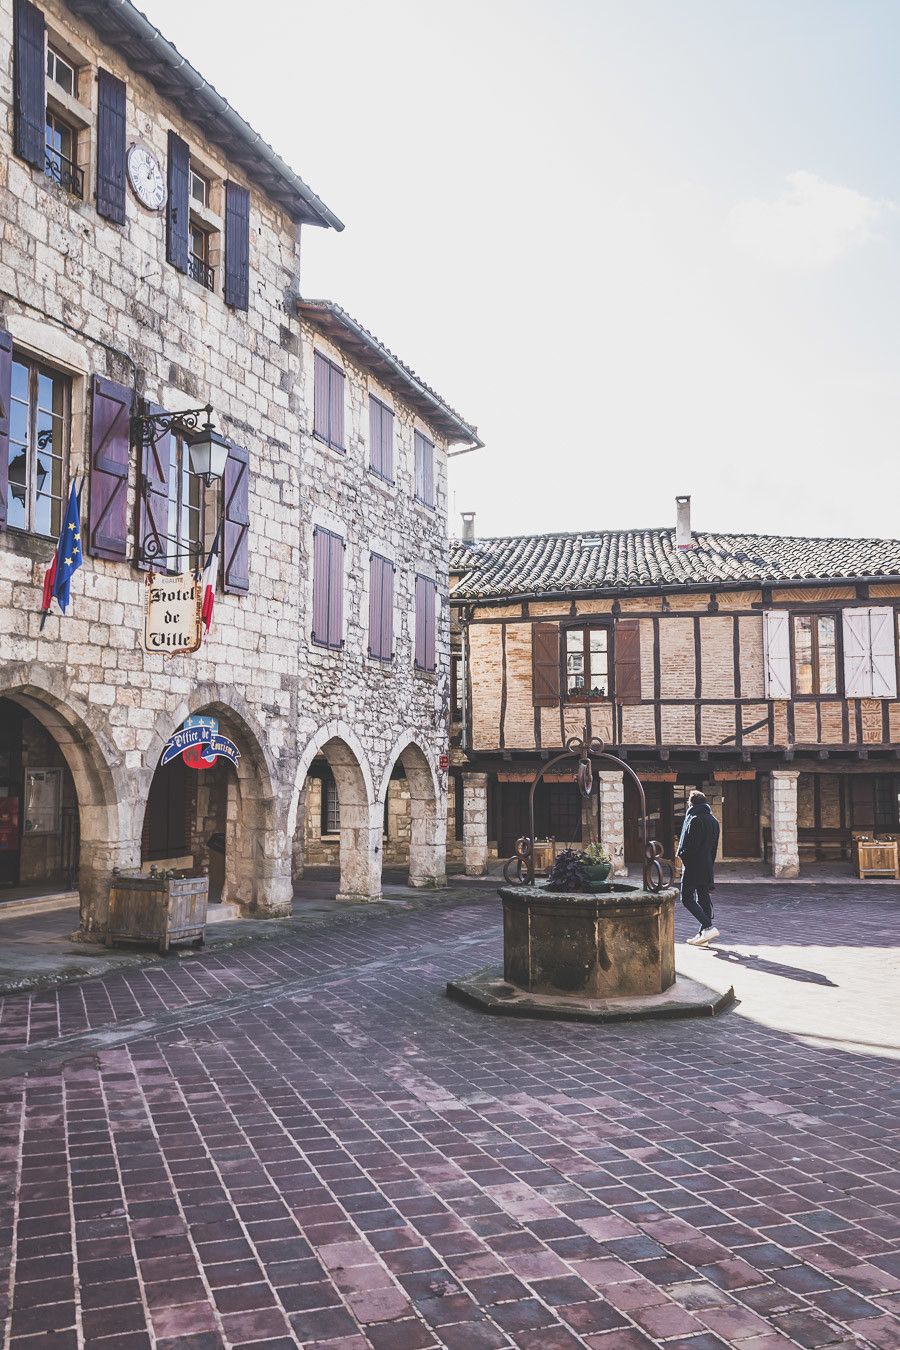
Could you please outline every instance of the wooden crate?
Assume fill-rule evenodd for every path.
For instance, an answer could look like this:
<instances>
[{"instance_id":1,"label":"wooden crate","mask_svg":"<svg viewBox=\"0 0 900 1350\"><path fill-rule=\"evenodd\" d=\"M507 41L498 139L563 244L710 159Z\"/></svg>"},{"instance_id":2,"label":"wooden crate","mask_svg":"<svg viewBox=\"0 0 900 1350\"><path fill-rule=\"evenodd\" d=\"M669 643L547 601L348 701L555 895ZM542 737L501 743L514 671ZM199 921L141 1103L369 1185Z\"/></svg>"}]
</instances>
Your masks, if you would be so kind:
<instances>
[{"instance_id":1,"label":"wooden crate","mask_svg":"<svg viewBox=\"0 0 900 1350\"><path fill-rule=\"evenodd\" d=\"M856 846L859 878L874 877L891 877L900 880L900 860L898 860L898 851L900 847L897 840L871 840L857 839Z\"/></svg>"},{"instance_id":2,"label":"wooden crate","mask_svg":"<svg viewBox=\"0 0 900 1350\"><path fill-rule=\"evenodd\" d=\"M110 887L106 945L113 946L121 942L155 943L164 955L174 943L190 941L197 947L203 944L205 932L208 897L208 879L207 875L162 877L137 872L114 874Z\"/></svg>"}]
</instances>

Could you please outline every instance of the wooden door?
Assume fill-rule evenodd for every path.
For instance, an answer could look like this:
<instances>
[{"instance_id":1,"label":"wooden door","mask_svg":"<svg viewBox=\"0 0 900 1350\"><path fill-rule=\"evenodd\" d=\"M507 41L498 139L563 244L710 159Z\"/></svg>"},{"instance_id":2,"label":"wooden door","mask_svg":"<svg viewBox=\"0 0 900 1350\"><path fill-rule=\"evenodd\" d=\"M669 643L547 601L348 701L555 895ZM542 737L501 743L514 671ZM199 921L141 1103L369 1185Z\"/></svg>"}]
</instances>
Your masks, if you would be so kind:
<instances>
[{"instance_id":1,"label":"wooden door","mask_svg":"<svg viewBox=\"0 0 900 1350\"><path fill-rule=\"evenodd\" d=\"M729 780L723 784L723 855L727 858L757 858L760 852L759 818L757 785L755 780Z\"/></svg>"},{"instance_id":2,"label":"wooden door","mask_svg":"<svg viewBox=\"0 0 900 1350\"><path fill-rule=\"evenodd\" d=\"M498 841L499 854L502 859L510 858L515 852L516 839L529 832L528 803L530 784L512 783L503 783L500 787L500 814Z\"/></svg>"}]
</instances>

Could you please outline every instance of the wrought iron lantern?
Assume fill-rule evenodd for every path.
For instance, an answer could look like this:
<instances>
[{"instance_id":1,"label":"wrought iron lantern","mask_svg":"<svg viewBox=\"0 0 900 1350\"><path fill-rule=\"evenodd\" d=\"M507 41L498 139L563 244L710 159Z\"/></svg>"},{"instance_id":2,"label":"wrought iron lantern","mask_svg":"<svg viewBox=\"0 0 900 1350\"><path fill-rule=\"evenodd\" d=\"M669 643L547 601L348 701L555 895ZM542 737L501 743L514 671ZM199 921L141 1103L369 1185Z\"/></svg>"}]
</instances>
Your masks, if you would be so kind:
<instances>
[{"instance_id":1,"label":"wrought iron lantern","mask_svg":"<svg viewBox=\"0 0 900 1350\"><path fill-rule=\"evenodd\" d=\"M214 482L224 479L230 444L226 437L216 430L212 422L212 405L173 413L167 412L149 413L146 402L140 401L140 411L132 416L131 423L132 441L143 450L152 450L167 434L182 437L187 445L192 473L203 479L208 489ZM183 542L154 530L139 545L140 560L151 564L165 552L164 545L172 545L178 552L183 552ZM204 552L201 541L200 556Z\"/></svg>"},{"instance_id":2,"label":"wrought iron lantern","mask_svg":"<svg viewBox=\"0 0 900 1350\"><path fill-rule=\"evenodd\" d=\"M637 773L627 762L609 751L603 741L591 736L586 725L582 737L571 737L566 742L564 751L543 765L532 783L529 796L529 834L516 840L516 853L505 863L503 876L507 884L533 885L535 877L534 856L534 801L537 787L549 770L567 759L578 759L574 777L582 800L588 800L593 792L594 759L613 763L630 776L638 791L640 803L644 854L643 883L645 891L658 892L672 884L673 868L664 858L661 842L649 838L645 791Z\"/></svg>"}]
</instances>

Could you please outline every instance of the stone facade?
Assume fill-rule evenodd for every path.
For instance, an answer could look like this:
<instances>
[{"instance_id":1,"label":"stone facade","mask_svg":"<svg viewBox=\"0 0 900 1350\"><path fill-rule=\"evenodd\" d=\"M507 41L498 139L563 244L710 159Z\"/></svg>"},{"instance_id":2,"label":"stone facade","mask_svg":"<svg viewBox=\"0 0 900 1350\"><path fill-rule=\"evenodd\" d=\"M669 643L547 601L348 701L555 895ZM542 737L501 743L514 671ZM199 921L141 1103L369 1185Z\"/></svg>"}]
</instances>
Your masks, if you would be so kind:
<instances>
[{"instance_id":1,"label":"stone facade","mask_svg":"<svg viewBox=\"0 0 900 1350\"><path fill-rule=\"evenodd\" d=\"M303 859L301 796L314 757L327 757L341 793L341 893L360 900L379 895L385 793L395 764L402 761L410 794L411 873L417 885L443 883L446 778L437 767L447 739L448 615L446 576L446 458L456 416L434 395L423 403L420 384L404 367L385 384L372 371L386 369L379 343L353 356L299 313L300 227L290 214L58 0L43 6L50 38L78 63L85 191L80 201L13 153L13 0L0 0L0 204L4 241L0 264L0 328L11 334L15 352L53 367L71 382L67 475L85 479L83 526L91 514L91 381L106 377L173 413L209 402L220 431L249 452L249 588L246 594L218 594L210 638L195 655L166 657L141 649L145 577L132 563L140 543L130 524L126 562L88 557L73 581L71 610L39 624L41 585L56 541L14 529L0 530L0 693L25 707L53 737L71 771L80 813L82 922L85 930L102 933L110 869L140 865L144 808L165 740L191 713L212 713L242 756L223 784L220 804L208 790L198 794L197 863L208 861L201 837L216 820L225 836L224 898L257 915L286 913ZM241 183L250 193L250 306L243 312L166 262L165 215L144 209L129 190L124 227L102 220L94 204L96 69L101 66L125 81L127 140L142 142L166 165L168 131L181 135L212 185L208 222L217 222L225 180ZM343 647L335 652L311 643L313 531L322 524L345 539ZM395 563L393 662L368 657L369 550ZM345 450L333 450L314 436L314 353L319 350L344 371ZM414 580L418 573L437 582L436 669L428 674L414 667ZM394 482L387 483L368 472L368 401L372 394L394 410ZM434 507L415 501L413 430L425 431L434 444ZM139 452L133 446L128 478L128 522L138 517ZM207 493L207 518L222 510L216 487Z\"/></svg>"}]
</instances>

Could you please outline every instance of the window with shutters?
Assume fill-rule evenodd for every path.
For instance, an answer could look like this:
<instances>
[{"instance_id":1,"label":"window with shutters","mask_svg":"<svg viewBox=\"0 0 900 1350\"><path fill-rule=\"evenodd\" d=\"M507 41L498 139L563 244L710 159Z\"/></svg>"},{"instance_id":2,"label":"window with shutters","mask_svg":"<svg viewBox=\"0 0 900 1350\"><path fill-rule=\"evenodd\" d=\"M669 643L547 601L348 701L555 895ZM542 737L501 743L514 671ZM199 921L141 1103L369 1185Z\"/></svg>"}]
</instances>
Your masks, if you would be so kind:
<instances>
[{"instance_id":1,"label":"window with shutters","mask_svg":"<svg viewBox=\"0 0 900 1350\"><path fill-rule=\"evenodd\" d=\"M436 610L437 588L433 579L417 574L415 584L415 669L428 673L434 673L436 666Z\"/></svg>"},{"instance_id":2,"label":"window with shutters","mask_svg":"<svg viewBox=\"0 0 900 1350\"><path fill-rule=\"evenodd\" d=\"M430 508L434 508L434 445L423 433L416 431L414 435L415 467L415 496L417 501Z\"/></svg>"},{"instance_id":3,"label":"window with shutters","mask_svg":"<svg viewBox=\"0 0 900 1350\"><path fill-rule=\"evenodd\" d=\"M369 405L369 441L370 451L369 462L370 470L377 476L387 482L393 482L393 456L394 414L392 409L370 394Z\"/></svg>"},{"instance_id":4,"label":"window with shutters","mask_svg":"<svg viewBox=\"0 0 900 1350\"><path fill-rule=\"evenodd\" d=\"M572 627L565 630L564 664L566 700L579 702L607 698L610 692L609 665L609 628L604 626Z\"/></svg>"},{"instance_id":5,"label":"window with shutters","mask_svg":"<svg viewBox=\"0 0 900 1350\"><path fill-rule=\"evenodd\" d=\"M169 572L180 573L197 564L201 553L202 528L205 505L205 487L202 477L191 471L188 445L183 437L172 435L168 437L170 458L168 476L167 539L166 567Z\"/></svg>"},{"instance_id":6,"label":"window with shutters","mask_svg":"<svg viewBox=\"0 0 900 1350\"><path fill-rule=\"evenodd\" d=\"M314 435L332 448L341 452L345 451L344 434L344 371L317 350L314 362Z\"/></svg>"},{"instance_id":7,"label":"window with shutters","mask_svg":"<svg viewBox=\"0 0 900 1350\"><path fill-rule=\"evenodd\" d=\"M314 644L336 650L343 646L343 602L345 542L339 534L318 525L313 532L313 605L311 638Z\"/></svg>"},{"instance_id":8,"label":"window with shutters","mask_svg":"<svg viewBox=\"0 0 900 1350\"><path fill-rule=\"evenodd\" d=\"M67 95L77 97L78 88L77 68L59 51L48 41L47 48L46 71L48 81L53 83Z\"/></svg>"},{"instance_id":9,"label":"window with shutters","mask_svg":"<svg viewBox=\"0 0 900 1350\"><path fill-rule=\"evenodd\" d=\"M192 220L189 229L189 247L188 274L197 282L209 290L214 290L214 271L210 261L211 255L211 240L209 231Z\"/></svg>"},{"instance_id":10,"label":"window with shutters","mask_svg":"<svg viewBox=\"0 0 900 1350\"><path fill-rule=\"evenodd\" d=\"M792 619L794 691L796 696L811 695L836 695L838 687L837 615L833 614L793 614Z\"/></svg>"},{"instance_id":11,"label":"window with shutters","mask_svg":"<svg viewBox=\"0 0 900 1350\"><path fill-rule=\"evenodd\" d=\"M68 378L50 367L13 352L11 372L9 423L7 525L51 538L59 535L67 488L67 467L70 431L71 384Z\"/></svg>"},{"instance_id":12,"label":"window with shutters","mask_svg":"<svg viewBox=\"0 0 900 1350\"><path fill-rule=\"evenodd\" d=\"M210 199L211 186L210 179L195 168L192 163L190 170L190 198L192 203L204 208L209 208L211 204Z\"/></svg>"},{"instance_id":13,"label":"window with shutters","mask_svg":"<svg viewBox=\"0 0 900 1350\"><path fill-rule=\"evenodd\" d=\"M369 612L369 655L378 660L388 662L393 661L394 653L393 610L394 604L394 567L393 562L373 552L370 557Z\"/></svg>"},{"instance_id":14,"label":"window with shutters","mask_svg":"<svg viewBox=\"0 0 900 1350\"><path fill-rule=\"evenodd\" d=\"M84 180L83 171L77 164L78 130L48 106L45 117L45 175L79 199L83 197Z\"/></svg>"}]
</instances>

